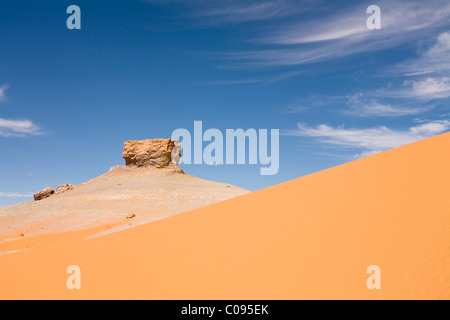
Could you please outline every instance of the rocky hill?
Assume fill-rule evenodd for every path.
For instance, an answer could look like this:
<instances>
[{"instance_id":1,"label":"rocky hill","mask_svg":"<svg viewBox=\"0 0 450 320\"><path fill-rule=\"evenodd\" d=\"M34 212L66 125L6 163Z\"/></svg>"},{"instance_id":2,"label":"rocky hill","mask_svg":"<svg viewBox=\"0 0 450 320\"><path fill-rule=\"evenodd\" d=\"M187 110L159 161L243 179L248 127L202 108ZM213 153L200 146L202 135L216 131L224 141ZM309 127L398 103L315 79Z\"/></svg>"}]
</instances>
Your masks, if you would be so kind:
<instances>
[{"instance_id":1,"label":"rocky hill","mask_svg":"<svg viewBox=\"0 0 450 320\"><path fill-rule=\"evenodd\" d=\"M177 164L180 154L180 144L170 139L153 139L147 140L125 142L122 156L127 164L120 166L116 166L101 176L76 186L65 184L55 190L49 187L35 194L35 201L27 202L0 208L0 240L20 238L46 233L52 233L83 229L104 225L112 231L153 221L248 193L248 191L231 185L204 180L185 173Z\"/></svg>"}]
</instances>

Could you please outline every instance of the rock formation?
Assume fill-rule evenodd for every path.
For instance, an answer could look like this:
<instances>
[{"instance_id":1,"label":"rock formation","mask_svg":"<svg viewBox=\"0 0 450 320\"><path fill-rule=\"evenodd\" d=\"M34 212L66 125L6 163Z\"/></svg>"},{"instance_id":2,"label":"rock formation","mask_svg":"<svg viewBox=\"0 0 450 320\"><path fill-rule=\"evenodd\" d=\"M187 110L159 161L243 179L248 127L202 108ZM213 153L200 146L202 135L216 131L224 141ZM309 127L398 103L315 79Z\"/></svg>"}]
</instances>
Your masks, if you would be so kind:
<instances>
[{"instance_id":1,"label":"rock formation","mask_svg":"<svg viewBox=\"0 0 450 320\"><path fill-rule=\"evenodd\" d=\"M181 144L170 139L154 139L139 141L129 141L124 144L123 154L126 164L113 166L108 172L93 179L74 186L67 183L61 185L54 190L50 188L45 189L35 195L35 200L0 208L0 242L5 239L26 237L39 234L56 233L74 230L97 228L107 228L100 234L105 234L178 214L248 193L247 190L221 183L201 179L185 173L177 164L181 154ZM4 226L15 226L8 229Z\"/></svg>"},{"instance_id":2,"label":"rock formation","mask_svg":"<svg viewBox=\"0 0 450 320\"><path fill-rule=\"evenodd\" d=\"M58 186L55 191L55 195L57 195L70 190L73 189L73 185L66 183L65 184Z\"/></svg>"},{"instance_id":3,"label":"rock formation","mask_svg":"<svg viewBox=\"0 0 450 320\"><path fill-rule=\"evenodd\" d=\"M131 167L149 167L164 168L171 167L171 169L176 169L176 172L184 173L182 169L177 166L179 160L181 156L181 144L171 139L151 139L147 140L125 141L122 158L126 160L126 166ZM42 190L34 195L34 200L38 201L39 200L45 199L53 195L58 195L71 190L75 187L67 183L59 186L55 190L49 187ZM111 168L110 173L113 169L118 170L123 166L119 166Z\"/></svg>"},{"instance_id":4,"label":"rock formation","mask_svg":"<svg viewBox=\"0 0 450 320\"><path fill-rule=\"evenodd\" d=\"M42 190L35 194L34 195L34 200L37 201L45 199L51 197L51 196L61 194L65 192L73 189L74 187L73 185L66 183L65 184L58 186L55 191L52 187L48 187Z\"/></svg>"},{"instance_id":5,"label":"rock formation","mask_svg":"<svg viewBox=\"0 0 450 320\"><path fill-rule=\"evenodd\" d=\"M55 193L55 191L53 188L49 187L48 187L44 189L35 194L34 195L34 200L37 201L44 199L49 197Z\"/></svg>"},{"instance_id":6,"label":"rock formation","mask_svg":"<svg viewBox=\"0 0 450 320\"><path fill-rule=\"evenodd\" d=\"M152 139L148 140L125 141L122 158L125 160L127 166L146 167L150 166L158 168L170 167L171 163L177 164L180 156L181 148L181 144L171 139Z\"/></svg>"}]
</instances>

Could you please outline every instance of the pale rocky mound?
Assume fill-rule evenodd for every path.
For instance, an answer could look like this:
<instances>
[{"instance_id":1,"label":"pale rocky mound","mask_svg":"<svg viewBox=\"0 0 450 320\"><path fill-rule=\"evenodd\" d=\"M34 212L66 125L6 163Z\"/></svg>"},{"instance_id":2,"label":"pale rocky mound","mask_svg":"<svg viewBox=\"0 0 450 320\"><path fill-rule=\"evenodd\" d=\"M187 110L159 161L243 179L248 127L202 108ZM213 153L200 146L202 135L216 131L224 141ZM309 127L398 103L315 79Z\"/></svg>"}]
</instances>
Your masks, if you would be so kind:
<instances>
[{"instance_id":1,"label":"pale rocky mound","mask_svg":"<svg viewBox=\"0 0 450 320\"><path fill-rule=\"evenodd\" d=\"M37 197L42 200L27 202L0 208L0 240L31 236L36 234L62 232L89 228L108 224L122 228L137 225L164 218L248 193L248 191L234 186L205 180L186 174L176 163L180 152L179 144L170 139L155 139L149 140L125 142L123 153L126 165L113 167L106 174L77 186L63 185L57 188L65 192L50 192L50 189L44 189L47 198Z\"/></svg>"}]
</instances>

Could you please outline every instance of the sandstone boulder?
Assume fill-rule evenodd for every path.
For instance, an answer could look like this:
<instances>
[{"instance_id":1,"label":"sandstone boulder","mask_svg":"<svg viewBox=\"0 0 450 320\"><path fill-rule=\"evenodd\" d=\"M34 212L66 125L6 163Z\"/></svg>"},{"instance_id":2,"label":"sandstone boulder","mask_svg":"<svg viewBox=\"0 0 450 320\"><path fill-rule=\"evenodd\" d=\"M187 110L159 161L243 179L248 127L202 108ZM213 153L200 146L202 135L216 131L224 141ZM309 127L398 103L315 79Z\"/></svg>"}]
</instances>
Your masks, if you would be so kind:
<instances>
[{"instance_id":1,"label":"sandstone boulder","mask_svg":"<svg viewBox=\"0 0 450 320\"><path fill-rule=\"evenodd\" d=\"M122 158L125 160L127 166L145 167L150 166L160 168L168 167L172 162L172 153L179 156L181 148L181 144L171 139L151 139L147 140L125 141ZM176 158L173 162L177 162Z\"/></svg>"},{"instance_id":2,"label":"sandstone boulder","mask_svg":"<svg viewBox=\"0 0 450 320\"><path fill-rule=\"evenodd\" d=\"M63 193L72 189L73 189L73 185L66 183L57 187L54 193L56 194L54 195L57 195Z\"/></svg>"},{"instance_id":3,"label":"sandstone boulder","mask_svg":"<svg viewBox=\"0 0 450 320\"><path fill-rule=\"evenodd\" d=\"M55 193L55 191L53 188L49 187L48 187L44 189L35 194L34 195L34 200L37 201L44 199L49 197Z\"/></svg>"}]
</instances>

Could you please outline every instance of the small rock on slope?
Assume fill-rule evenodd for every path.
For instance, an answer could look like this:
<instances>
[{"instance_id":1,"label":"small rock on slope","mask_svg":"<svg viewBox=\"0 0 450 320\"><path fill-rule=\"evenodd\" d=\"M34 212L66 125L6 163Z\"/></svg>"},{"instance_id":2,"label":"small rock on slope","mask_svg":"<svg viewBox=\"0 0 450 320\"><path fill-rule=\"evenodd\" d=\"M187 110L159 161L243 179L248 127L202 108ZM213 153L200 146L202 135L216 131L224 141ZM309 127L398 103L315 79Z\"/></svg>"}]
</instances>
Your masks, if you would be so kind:
<instances>
[{"instance_id":1,"label":"small rock on slope","mask_svg":"<svg viewBox=\"0 0 450 320\"><path fill-rule=\"evenodd\" d=\"M55 193L55 191L53 188L49 187L48 187L44 189L35 194L34 195L34 200L37 201L44 199L49 197Z\"/></svg>"}]
</instances>

